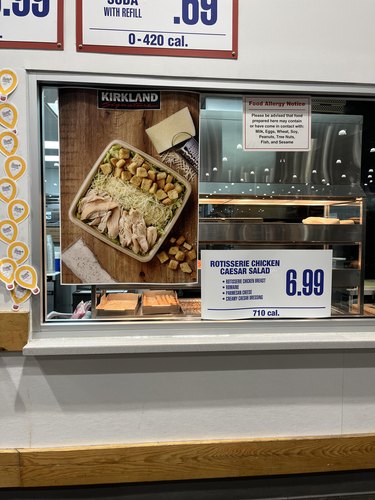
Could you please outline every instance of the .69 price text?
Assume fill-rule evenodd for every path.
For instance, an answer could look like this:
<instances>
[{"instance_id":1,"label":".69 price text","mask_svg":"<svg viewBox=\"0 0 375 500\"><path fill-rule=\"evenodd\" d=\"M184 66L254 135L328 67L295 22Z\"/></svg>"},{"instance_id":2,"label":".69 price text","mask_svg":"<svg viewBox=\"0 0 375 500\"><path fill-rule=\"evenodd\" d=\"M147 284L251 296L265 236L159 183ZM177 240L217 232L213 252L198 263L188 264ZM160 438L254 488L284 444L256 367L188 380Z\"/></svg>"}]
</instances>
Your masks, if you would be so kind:
<instances>
[{"instance_id":1,"label":".69 price text","mask_svg":"<svg viewBox=\"0 0 375 500\"><path fill-rule=\"evenodd\" d=\"M176 16L173 20L174 24L180 24L181 22L186 25L192 26L197 24L200 22L206 26L212 26L216 24L218 17L218 9L217 0L182 0L181 11L181 16Z\"/></svg>"}]
</instances>

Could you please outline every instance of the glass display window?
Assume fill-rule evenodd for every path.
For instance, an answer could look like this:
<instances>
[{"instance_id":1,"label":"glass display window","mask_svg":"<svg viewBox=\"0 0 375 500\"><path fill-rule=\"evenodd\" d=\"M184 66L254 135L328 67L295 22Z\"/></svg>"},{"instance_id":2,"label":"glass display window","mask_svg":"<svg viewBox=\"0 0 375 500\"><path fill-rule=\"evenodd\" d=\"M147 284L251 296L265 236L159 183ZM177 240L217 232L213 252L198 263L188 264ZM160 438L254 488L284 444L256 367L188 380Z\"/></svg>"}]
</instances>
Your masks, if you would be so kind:
<instances>
[{"instance_id":1,"label":"glass display window","mask_svg":"<svg viewBox=\"0 0 375 500\"><path fill-rule=\"evenodd\" d=\"M165 116L158 110L103 109L97 112L98 87L40 85L41 145L44 225L43 230L43 256L44 284L39 316L42 324L64 329L67 324L95 325L104 324L110 329L126 323L136 335L138 326L152 323L172 326L179 323L192 331L207 322L201 316L201 251L229 251L330 250L332 254L331 271L332 287L330 312L326 319L367 318L374 314L375 279L372 259L373 175L375 109L373 100L329 95L311 96L311 148L307 151L245 151L243 141L244 97L249 93L198 92L194 89L178 91L178 104L172 103L176 90L160 89L169 100ZM121 248L119 234L108 244L109 226L104 223L118 207L121 214L134 209L120 205L97 211L97 216L78 221L90 227L71 226L73 217L81 218L79 203L99 186L98 177L109 176L132 185L142 173L138 199L155 184L160 195L168 199L168 187L192 185L197 202L184 205L185 216L175 222L164 237L162 228L157 230L162 242L149 261L148 251L138 250L138 258L132 261L133 243ZM152 137L153 127L173 116L169 137ZM66 253L80 230L80 247L75 248L76 268ZM119 203L114 188L109 192L106 184L103 202ZM135 165L131 176L126 169L139 153L146 168ZM146 94L151 89L120 88L124 95ZM81 170L86 183L84 189L74 176ZM91 265L97 280L84 277ZM184 116L178 115L185 107L189 110L189 120ZM68 107L73 104L79 108L75 116ZM270 322L286 320L266 317ZM75 138L83 124L84 133ZM113 252L104 257L107 246ZM248 321L259 320L249 314ZM145 221L146 230L153 225Z\"/></svg>"}]
</instances>

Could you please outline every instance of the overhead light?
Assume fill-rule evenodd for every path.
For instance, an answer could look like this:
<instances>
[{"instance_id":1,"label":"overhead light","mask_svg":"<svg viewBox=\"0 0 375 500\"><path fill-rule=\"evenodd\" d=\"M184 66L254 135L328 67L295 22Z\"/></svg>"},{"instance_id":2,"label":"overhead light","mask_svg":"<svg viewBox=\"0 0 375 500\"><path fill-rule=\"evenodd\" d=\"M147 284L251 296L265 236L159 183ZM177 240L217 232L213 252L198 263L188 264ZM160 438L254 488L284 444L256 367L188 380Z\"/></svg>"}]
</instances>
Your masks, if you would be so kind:
<instances>
[{"instance_id":1,"label":"overhead light","mask_svg":"<svg viewBox=\"0 0 375 500\"><path fill-rule=\"evenodd\" d=\"M242 150L243 148L242 144L237 144L237 148L236 146L237 150Z\"/></svg>"},{"instance_id":2,"label":"overhead light","mask_svg":"<svg viewBox=\"0 0 375 500\"><path fill-rule=\"evenodd\" d=\"M215 172L218 170L217 167L214 167L213 170Z\"/></svg>"},{"instance_id":3,"label":"overhead light","mask_svg":"<svg viewBox=\"0 0 375 500\"><path fill-rule=\"evenodd\" d=\"M228 158L227 157L223 157L222 160L223 162L227 162L228 160Z\"/></svg>"},{"instance_id":4,"label":"overhead light","mask_svg":"<svg viewBox=\"0 0 375 500\"><path fill-rule=\"evenodd\" d=\"M371 148L370 151L370 153L375 153L375 148Z\"/></svg>"},{"instance_id":5,"label":"overhead light","mask_svg":"<svg viewBox=\"0 0 375 500\"><path fill-rule=\"evenodd\" d=\"M44 145L45 149L53 149L58 150L59 148L59 141L44 141Z\"/></svg>"},{"instance_id":6,"label":"overhead light","mask_svg":"<svg viewBox=\"0 0 375 500\"><path fill-rule=\"evenodd\" d=\"M347 135L347 131L344 129L343 129L339 131L338 134L340 136L345 136Z\"/></svg>"},{"instance_id":7,"label":"overhead light","mask_svg":"<svg viewBox=\"0 0 375 500\"><path fill-rule=\"evenodd\" d=\"M336 164L341 164L342 163L341 159L337 159L336 162Z\"/></svg>"}]
</instances>

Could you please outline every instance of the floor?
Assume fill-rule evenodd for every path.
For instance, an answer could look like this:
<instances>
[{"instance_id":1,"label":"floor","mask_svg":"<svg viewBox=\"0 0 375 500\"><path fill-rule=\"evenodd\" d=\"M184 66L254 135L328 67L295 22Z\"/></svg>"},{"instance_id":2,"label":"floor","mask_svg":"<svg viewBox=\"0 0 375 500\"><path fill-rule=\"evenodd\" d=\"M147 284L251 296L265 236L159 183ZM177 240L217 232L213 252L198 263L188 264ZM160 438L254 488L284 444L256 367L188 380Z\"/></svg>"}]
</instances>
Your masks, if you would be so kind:
<instances>
[{"instance_id":1,"label":"floor","mask_svg":"<svg viewBox=\"0 0 375 500\"><path fill-rule=\"evenodd\" d=\"M78 487L62 488L26 489L12 489L0 490L0 500L123 500L260 500L375 500L375 471L359 471L347 473L314 474L299 476L286 476L199 481L184 481L164 483L146 483L142 484Z\"/></svg>"}]
</instances>

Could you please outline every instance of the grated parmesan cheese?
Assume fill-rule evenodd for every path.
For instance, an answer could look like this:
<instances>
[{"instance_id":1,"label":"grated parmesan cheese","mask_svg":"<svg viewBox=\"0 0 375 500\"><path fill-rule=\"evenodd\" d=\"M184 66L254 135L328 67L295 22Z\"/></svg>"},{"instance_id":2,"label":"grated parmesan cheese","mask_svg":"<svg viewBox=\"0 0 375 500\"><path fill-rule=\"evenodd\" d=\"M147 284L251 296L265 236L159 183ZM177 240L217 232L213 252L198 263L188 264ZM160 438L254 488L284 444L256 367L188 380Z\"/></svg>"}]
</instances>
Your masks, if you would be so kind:
<instances>
[{"instance_id":1,"label":"grated parmesan cheese","mask_svg":"<svg viewBox=\"0 0 375 500\"><path fill-rule=\"evenodd\" d=\"M179 203L169 206L159 203L152 194L146 193L129 183L125 183L119 178L98 173L93 181L92 186L100 191L104 191L108 193L113 200L121 205L124 209L128 211L132 208L139 211L142 215L147 226L156 226L161 233L173 216L174 212L178 207Z\"/></svg>"}]
</instances>

